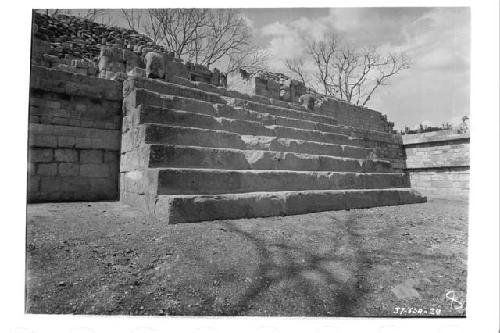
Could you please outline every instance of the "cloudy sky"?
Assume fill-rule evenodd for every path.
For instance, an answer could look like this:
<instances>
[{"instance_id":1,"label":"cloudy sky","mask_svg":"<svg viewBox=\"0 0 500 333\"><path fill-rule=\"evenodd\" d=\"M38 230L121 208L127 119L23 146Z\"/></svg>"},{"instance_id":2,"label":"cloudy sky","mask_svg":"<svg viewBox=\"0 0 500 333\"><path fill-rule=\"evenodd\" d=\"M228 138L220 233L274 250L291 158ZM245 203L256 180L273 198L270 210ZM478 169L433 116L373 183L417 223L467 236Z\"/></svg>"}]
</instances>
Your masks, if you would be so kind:
<instances>
[{"instance_id":1,"label":"cloudy sky","mask_svg":"<svg viewBox=\"0 0 500 333\"><path fill-rule=\"evenodd\" d=\"M287 73L284 64L285 59L299 56L305 51L304 38L320 38L324 32L332 30L351 45L375 48L381 52L405 52L412 60L411 68L403 72L389 81L389 85L383 87L375 93L367 106L388 115L389 119L394 122L396 129L403 129L406 125L412 128L420 124L440 126L444 122L459 123L462 117L469 114L470 60L470 17L468 8L438 8L434 7L418 8L414 7L393 8L310 8L242 9L242 13L248 20L257 43L268 51L270 55L269 67L273 71ZM113 24L120 25L125 24L119 10L112 10Z\"/></svg>"},{"instance_id":2,"label":"cloudy sky","mask_svg":"<svg viewBox=\"0 0 500 333\"><path fill-rule=\"evenodd\" d=\"M396 123L396 128L401 129L406 125L412 127L421 123L429 125L439 125L444 122L458 123L463 115L469 115L469 85L470 25L469 10L465 8L387 8L287 9L280 8L275 10L247 9L243 11L251 23L258 43L267 49L271 55L270 67L273 71L285 72L284 59L300 55L304 50L303 36L318 38L327 30L334 30L345 40L354 45L374 47L381 51L404 51L413 61L410 69L391 80L390 84L377 92L368 106L388 115L389 119Z\"/></svg>"}]
</instances>

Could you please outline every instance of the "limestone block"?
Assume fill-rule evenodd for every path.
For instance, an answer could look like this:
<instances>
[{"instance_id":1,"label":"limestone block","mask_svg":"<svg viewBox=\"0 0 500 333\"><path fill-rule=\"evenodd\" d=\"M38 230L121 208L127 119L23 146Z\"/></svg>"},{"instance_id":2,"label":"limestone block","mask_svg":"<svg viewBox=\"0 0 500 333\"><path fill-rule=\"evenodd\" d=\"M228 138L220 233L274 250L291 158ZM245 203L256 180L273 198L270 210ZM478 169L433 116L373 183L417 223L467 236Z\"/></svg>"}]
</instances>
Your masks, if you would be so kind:
<instances>
[{"instance_id":1,"label":"limestone block","mask_svg":"<svg viewBox=\"0 0 500 333\"><path fill-rule=\"evenodd\" d=\"M45 177L41 177L41 183L40 188L41 192L48 192L48 193L52 192L56 192L60 190L61 186L62 180L60 177L54 176L49 176Z\"/></svg>"},{"instance_id":2,"label":"limestone block","mask_svg":"<svg viewBox=\"0 0 500 333\"><path fill-rule=\"evenodd\" d=\"M219 86L220 84L220 71L216 68L215 68L212 73L210 82L212 85Z\"/></svg>"},{"instance_id":3,"label":"limestone block","mask_svg":"<svg viewBox=\"0 0 500 333\"><path fill-rule=\"evenodd\" d=\"M78 154L76 150L72 149L55 149L54 154L55 160L61 162L74 162L78 160Z\"/></svg>"},{"instance_id":4,"label":"limestone block","mask_svg":"<svg viewBox=\"0 0 500 333\"><path fill-rule=\"evenodd\" d=\"M35 149L30 149L29 154L29 160L31 163L42 162L48 162L52 161L53 157L53 151L54 150L45 148L41 149L33 148Z\"/></svg>"},{"instance_id":5,"label":"limestone block","mask_svg":"<svg viewBox=\"0 0 500 333\"><path fill-rule=\"evenodd\" d=\"M100 73L101 72L109 69L111 65L111 57L107 56L101 56L99 59L98 68Z\"/></svg>"},{"instance_id":6,"label":"limestone block","mask_svg":"<svg viewBox=\"0 0 500 333\"><path fill-rule=\"evenodd\" d=\"M57 137L53 135L30 135L29 138L29 144L30 146L43 147L57 147Z\"/></svg>"},{"instance_id":7,"label":"limestone block","mask_svg":"<svg viewBox=\"0 0 500 333\"><path fill-rule=\"evenodd\" d=\"M146 70L138 67L134 67L129 70L128 71L127 73L129 77L140 78L145 78L146 76Z\"/></svg>"},{"instance_id":8,"label":"limestone block","mask_svg":"<svg viewBox=\"0 0 500 333\"><path fill-rule=\"evenodd\" d=\"M223 74L221 74L220 77L220 86L224 88L227 88L227 75Z\"/></svg>"},{"instance_id":9,"label":"limestone block","mask_svg":"<svg viewBox=\"0 0 500 333\"><path fill-rule=\"evenodd\" d=\"M83 163L101 163L103 160L103 152L100 150L90 149L92 150L81 150L80 153L80 162Z\"/></svg>"},{"instance_id":10,"label":"limestone block","mask_svg":"<svg viewBox=\"0 0 500 333\"><path fill-rule=\"evenodd\" d=\"M76 138L75 139L75 147L78 148L90 148L92 147L92 143L90 138L78 137Z\"/></svg>"},{"instance_id":11,"label":"limestone block","mask_svg":"<svg viewBox=\"0 0 500 333\"><path fill-rule=\"evenodd\" d=\"M180 62L175 57L172 61L169 57L166 57L165 65L165 69L166 75L171 76L176 76L184 78L189 79L189 72L185 65L181 62Z\"/></svg>"},{"instance_id":12,"label":"limestone block","mask_svg":"<svg viewBox=\"0 0 500 333\"><path fill-rule=\"evenodd\" d=\"M37 169L37 174L41 176L53 176L57 175L57 163L39 163Z\"/></svg>"},{"instance_id":13,"label":"limestone block","mask_svg":"<svg viewBox=\"0 0 500 333\"><path fill-rule=\"evenodd\" d=\"M79 173L79 165L76 163L59 163L58 170L58 174L62 176L77 176Z\"/></svg>"},{"instance_id":14,"label":"limestone block","mask_svg":"<svg viewBox=\"0 0 500 333\"><path fill-rule=\"evenodd\" d=\"M86 177L95 177L93 178L102 177L108 177L109 175L108 165L104 164L100 163L102 164L81 164L80 167L80 175Z\"/></svg>"},{"instance_id":15,"label":"limestone block","mask_svg":"<svg viewBox=\"0 0 500 333\"><path fill-rule=\"evenodd\" d=\"M164 58L162 54L155 52L149 52L145 55L146 69L146 77L149 78L164 78L165 76L165 67Z\"/></svg>"},{"instance_id":16,"label":"limestone block","mask_svg":"<svg viewBox=\"0 0 500 333\"><path fill-rule=\"evenodd\" d=\"M40 177L36 176L30 176L28 180L28 193L38 192L40 189Z\"/></svg>"},{"instance_id":17,"label":"limestone block","mask_svg":"<svg viewBox=\"0 0 500 333\"><path fill-rule=\"evenodd\" d=\"M307 111L308 110L313 110L315 105L316 99L313 95L309 94L304 94L306 95L302 95L299 99L299 103L301 103Z\"/></svg>"}]
</instances>

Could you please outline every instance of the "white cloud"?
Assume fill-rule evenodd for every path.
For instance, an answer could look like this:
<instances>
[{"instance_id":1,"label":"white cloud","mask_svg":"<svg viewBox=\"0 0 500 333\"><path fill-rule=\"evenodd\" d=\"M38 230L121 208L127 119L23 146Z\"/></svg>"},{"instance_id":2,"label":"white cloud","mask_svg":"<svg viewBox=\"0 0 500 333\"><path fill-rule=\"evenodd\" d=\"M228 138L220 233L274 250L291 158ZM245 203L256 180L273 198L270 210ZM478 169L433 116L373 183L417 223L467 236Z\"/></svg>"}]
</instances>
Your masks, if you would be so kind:
<instances>
[{"instance_id":1,"label":"white cloud","mask_svg":"<svg viewBox=\"0 0 500 333\"><path fill-rule=\"evenodd\" d=\"M360 17L362 16L364 9L346 8L340 9L334 8L329 9L329 17L332 21L335 28L340 31L350 31L358 29L360 24Z\"/></svg>"},{"instance_id":2,"label":"white cloud","mask_svg":"<svg viewBox=\"0 0 500 333\"><path fill-rule=\"evenodd\" d=\"M393 78L388 86L377 91L369 106L388 115L389 119L396 123L396 128L402 128L406 125L420 124L423 118L433 125L439 125L452 119L458 119L469 114L469 41L470 27L468 9L442 8L341 8L328 10L323 17L308 17L304 16L294 20L281 19L261 28L260 32L267 37L267 48L271 55L271 71L286 72L284 64L285 59L304 54L305 48L304 38L320 38L325 31L332 29L353 45L376 47L379 52L404 52L412 59L412 67L407 71ZM305 67L312 68L312 63L308 62Z\"/></svg>"},{"instance_id":3,"label":"white cloud","mask_svg":"<svg viewBox=\"0 0 500 333\"><path fill-rule=\"evenodd\" d=\"M284 36L288 35L289 31L289 28L284 24L279 22L276 22L269 24L261 28L261 32L263 35L278 36Z\"/></svg>"}]
</instances>

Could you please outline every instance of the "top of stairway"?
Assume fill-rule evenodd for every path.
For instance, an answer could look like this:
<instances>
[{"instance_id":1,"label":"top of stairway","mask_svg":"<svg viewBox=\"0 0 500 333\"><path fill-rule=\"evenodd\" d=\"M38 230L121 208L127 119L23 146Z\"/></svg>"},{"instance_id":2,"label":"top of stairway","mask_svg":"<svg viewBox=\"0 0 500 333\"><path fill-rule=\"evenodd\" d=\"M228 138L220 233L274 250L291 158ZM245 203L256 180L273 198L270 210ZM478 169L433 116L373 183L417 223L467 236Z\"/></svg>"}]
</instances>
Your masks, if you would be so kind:
<instances>
[{"instance_id":1,"label":"top of stairway","mask_svg":"<svg viewBox=\"0 0 500 333\"><path fill-rule=\"evenodd\" d=\"M378 111L373 110L364 106L356 105L350 103L346 101L340 100L331 96L324 96L319 106L307 110L308 113L314 113L325 116L338 117L339 123L343 124L348 119L340 119L341 118L350 118L344 116L355 114L354 117L359 118L367 125L374 125L374 122L378 122L383 123L383 129L378 126L367 126L363 128L390 134L392 131L387 128L392 128L384 115ZM168 76L164 79L169 82L213 93L231 98L240 99L262 104L291 109L299 111L305 111L305 106L295 103L289 102L274 98L258 95L252 95L237 91L228 89L220 86L216 86L203 82L197 81L193 81L177 76ZM352 124L359 124L356 121Z\"/></svg>"},{"instance_id":2,"label":"top of stairway","mask_svg":"<svg viewBox=\"0 0 500 333\"><path fill-rule=\"evenodd\" d=\"M135 88L140 88L163 95L169 95L195 99L213 104L221 104L234 107L242 107L260 112L283 111L306 115L323 120L318 122L333 123L347 130L357 132L356 136L360 137L367 136L376 141L393 142L391 143L401 144L401 135L373 129L367 128L366 123L371 121L370 119L384 118L379 112L364 108L359 107L342 102L345 105L349 105L348 109L336 109L341 113L343 118L346 114L351 118L357 118L360 113L367 112L369 113L352 125L340 123L337 118L321 109L317 110L306 110L303 106L262 96L254 95L253 96L204 83L173 76L168 78L168 80L163 80L132 76L125 81L123 88L125 97ZM360 123L360 126L352 126L358 123Z\"/></svg>"}]
</instances>

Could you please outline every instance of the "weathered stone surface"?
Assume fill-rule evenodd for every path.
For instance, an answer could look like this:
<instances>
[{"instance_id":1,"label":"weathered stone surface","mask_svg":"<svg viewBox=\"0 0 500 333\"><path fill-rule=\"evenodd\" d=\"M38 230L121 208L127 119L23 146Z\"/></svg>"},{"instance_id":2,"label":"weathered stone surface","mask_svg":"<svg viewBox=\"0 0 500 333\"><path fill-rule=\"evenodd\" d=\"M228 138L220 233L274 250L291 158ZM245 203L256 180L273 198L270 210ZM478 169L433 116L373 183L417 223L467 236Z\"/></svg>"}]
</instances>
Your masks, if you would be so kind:
<instances>
[{"instance_id":1,"label":"weathered stone surface","mask_svg":"<svg viewBox=\"0 0 500 333\"><path fill-rule=\"evenodd\" d=\"M447 131L437 131L427 133L408 135L404 135L403 139L406 158L405 165L406 172L408 173L412 187L431 197L452 198L456 198L467 199L469 194L470 144L470 133L460 134Z\"/></svg>"},{"instance_id":2,"label":"weathered stone surface","mask_svg":"<svg viewBox=\"0 0 500 333\"><path fill-rule=\"evenodd\" d=\"M121 171L121 199L132 204L145 207L149 213L155 211L169 222L184 222L220 218L232 218L301 213L331 209L359 208L424 201L424 198L408 189L409 181L405 174L394 171L388 161L380 160L380 156L402 154L401 139L388 133L339 125L334 117L289 106L285 103L236 95L229 97L216 89L201 84L193 85L177 79L178 84L145 79L132 79L124 82L124 96L125 116L123 124ZM280 197L280 193L294 191L294 195Z\"/></svg>"},{"instance_id":3,"label":"weathered stone surface","mask_svg":"<svg viewBox=\"0 0 500 333\"><path fill-rule=\"evenodd\" d=\"M316 142L265 136L240 135L227 131L202 129L190 127L182 127L151 124L144 128L142 132L143 137L134 139L150 144L162 144L224 148L283 151L309 154L317 154L357 158L365 158L371 153L370 149L360 147L321 143ZM122 148L130 146L129 142L132 138L123 137L122 142Z\"/></svg>"},{"instance_id":4,"label":"weathered stone surface","mask_svg":"<svg viewBox=\"0 0 500 333\"><path fill-rule=\"evenodd\" d=\"M146 54L145 58L146 66L145 71L146 69L146 77L149 78L164 78L165 74L165 60L163 55L159 53L154 52L150 52Z\"/></svg>"},{"instance_id":5,"label":"weathered stone surface","mask_svg":"<svg viewBox=\"0 0 500 333\"><path fill-rule=\"evenodd\" d=\"M362 207L370 207L379 198L388 198L380 200L386 205L397 205L403 203L410 203L425 202L425 198L407 189L383 189L381 190L344 190L322 191L278 192L260 192L237 194L229 194L209 196L160 196L148 209L154 212L157 218L170 224L202 221L218 219L229 219L250 218L281 215L291 215L332 210L339 210ZM140 200L136 203L140 206Z\"/></svg>"},{"instance_id":6,"label":"weathered stone surface","mask_svg":"<svg viewBox=\"0 0 500 333\"><path fill-rule=\"evenodd\" d=\"M99 55L101 46L110 46L114 45L129 52L135 51L136 55L140 54L141 50L134 46L146 46L151 50L163 52L163 48L154 44L150 38L145 35L137 33L136 31L114 26L108 26L80 18L75 16L59 15L52 17L34 12L34 19L37 29L34 33L35 38L43 39L49 41L52 52L57 56L62 59L66 57L73 58L97 60Z\"/></svg>"},{"instance_id":7,"label":"weathered stone surface","mask_svg":"<svg viewBox=\"0 0 500 333\"><path fill-rule=\"evenodd\" d=\"M299 103L301 103L306 110L313 110L315 105L316 99L313 95L309 94L305 94L299 97Z\"/></svg>"},{"instance_id":8,"label":"weathered stone surface","mask_svg":"<svg viewBox=\"0 0 500 333\"><path fill-rule=\"evenodd\" d=\"M50 92L65 94L71 96L80 96L117 101L122 101L122 87L120 83L101 79L93 77L74 74L46 68L38 66L31 66L30 88Z\"/></svg>"},{"instance_id":9,"label":"weathered stone surface","mask_svg":"<svg viewBox=\"0 0 500 333\"><path fill-rule=\"evenodd\" d=\"M85 150L80 150L80 162L83 163L102 163L103 161L103 152L102 150L92 149L93 150L83 149Z\"/></svg>"},{"instance_id":10,"label":"weathered stone surface","mask_svg":"<svg viewBox=\"0 0 500 333\"><path fill-rule=\"evenodd\" d=\"M33 66L31 76L29 140L30 182L28 197L29 202L87 200L106 200L118 198L118 157L120 153L121 101L121 86L114 82ZM106 177L106 185L90 180L97 177ZM103 158L105 149L107 158ZM108 184L114 182L114 187ZM83 66L78 63L74 66ZM114 159L108 156L115 155Z\"/></svg>"},{"instance_id":11,"label":"weathered stone surface","mask_svg":"<svg viewBox=\"0 0 500 333\"><path fill-rule=\"evenodd\" d=\"M235 170L281 170L314 171L387 172L392 172L389 162L343 158L321 155L297 154L296 153L253 150L245 150L184 146L150 145L149 150L149 167L169 167L173 168L180 167Z\"/></svg>"},{"instance_id":12,"label":"weathered stone surface","mask_svg":"<svg viewBox=\"0 0 500 333\"><path fill-rule=\"evenodd\" d=\"M341 126L328 125L319 127L320 123L301 121L290 118L278 117L240 109L234 109L228 106L221 108L215 108L211 105L196 105L191 102L185 103L189 99L178 98L166 99L162 98L157 102L150 99L151 103L161 104L162 108L143 104L138 109L132 108L130 120L135 121L135 125L142 123L152 123L220 130L224 130L240 134L255 135L275 136L321 142L363 146L371 141L365 139L359 140L351 137L354 133ZM388 137L379 139L382 141L391 139ZM183 111L177 110L193 110L194 113ZM133 124L125 124L130 127Z\"/></svg>"},{"instance_id":13,"label":"weathered stone surface","mask_svg":"<svg viewBox=\"0 0 500 333\"><path fill-rule=\"evenodd\" d=\"M334 117L341 124L365 130L379 131L385 133L392 133L392 131L394 124L387 121L387 117L383 115L379 112L365 107L357 106L347 103L347 102L328 97L329 98L324 97L314 110L316 112Z\"/></svg>"},{"instance_id":14,"label":"weathered stone surface","mask_svg":"<svg viewBox=\"0 0 500 333\"><path fill-rule=\"evenodd\" d=\"M366 189L394 187L404 187L408 185L403 174L391 173L354 173L293 171L247 170L184 169L160 169L158 176L158 195L180 194L184 195L199 194L214 194L271 191L331 190L336 189Z\"/></svg>"},{"instance_id":15,"label":"weathered stone surface","mask_svg":"<svg viewBox=\"0 0 500 333\"><path fill-rule=\"evenodd\" d=\"M230 74L228 80L230 89L248 95L255 95L265 97L269 97L273 99L273 103L279 103L280 100L288 102L296 102L299 96L305 94L306 89L303 83L293 80L281 73L274 73L262 71L254 73L250 73L244 70L240 70L239 73L234 73Z\"/></svg>"}]
</instances>

